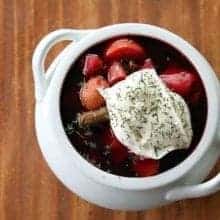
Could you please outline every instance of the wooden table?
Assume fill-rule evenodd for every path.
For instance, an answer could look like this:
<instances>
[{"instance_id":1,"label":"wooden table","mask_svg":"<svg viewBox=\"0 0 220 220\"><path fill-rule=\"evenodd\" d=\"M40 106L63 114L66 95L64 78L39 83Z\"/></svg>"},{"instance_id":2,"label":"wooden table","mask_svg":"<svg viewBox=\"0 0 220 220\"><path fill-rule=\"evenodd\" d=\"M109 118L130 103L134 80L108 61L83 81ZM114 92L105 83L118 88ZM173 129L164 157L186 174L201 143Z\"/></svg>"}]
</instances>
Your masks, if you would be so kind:
<instances>
[{"instance_id":1,"label":"wooden table","mask_svg":"<svg viewBox=\"0 0 220 220\"><path fill-rule=\"evenodd\" d=\"M208 59L217 73L220 73L220 33L219 29L220 17L220 0L214 0L124 0L15 0L0 0L0 129L0 220L10 220L21 219L54 220L58 219L67 220L71 219L78 220L86 219L93 220L109 219L122 220L195 220L220 219L220 193L206 198L178 202L169 206L144 212L123 212L107 210L90 204L68 191L57 179L48 167L42 156L36 141L33 118L34 112L34 102L33 83L31 67L31 59L33 50L40 38L49 32L61 27L78 28L93 28L120 22L140 22L154 24L167 28L183 37L200 50ZM50 55L48 63L63 46L56 47ZM219 170L220 164L216 166L215 171Z\"/></svg>"}]
</instances>

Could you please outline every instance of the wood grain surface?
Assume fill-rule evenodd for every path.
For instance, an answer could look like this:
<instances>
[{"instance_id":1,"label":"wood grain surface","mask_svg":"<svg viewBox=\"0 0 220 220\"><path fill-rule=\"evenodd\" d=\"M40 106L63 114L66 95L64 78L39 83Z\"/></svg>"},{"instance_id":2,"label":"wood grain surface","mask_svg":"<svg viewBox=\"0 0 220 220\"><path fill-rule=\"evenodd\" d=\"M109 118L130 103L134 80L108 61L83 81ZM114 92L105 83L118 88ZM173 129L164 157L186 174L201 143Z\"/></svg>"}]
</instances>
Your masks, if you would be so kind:
<instances>
[{"instance_id":1,"label":"wood grain surface","mask_svg":"<svg viewBox=\"0 0 220 220\"><path fill-rule=\"evenodd\" d=\"M219 28L220 18L220 0L214 0L97 0L0 0L0 220L24 220L28 219L47 220L82 220L86 219L93 220L111 219L118 220L208 220L220 220L220 193L204 198L177 202L168 206L148 211L138 212L127 212L113 211L97 207L81 199L66 189L51 172L43 158L36 141L34 126L34 102L33 83L31 67L31 61L33 50L40 38L49 32L62 27L75 28L94 28L120 22L140 22L154 24L168 29L178 34L190 42L204 54L215 69L216 73L220 73L220 32ZM54 49L50 56L48 63L62 47L62 44ZM220 170L220 162L214 171Z\"/></svg>"}]
</instances>

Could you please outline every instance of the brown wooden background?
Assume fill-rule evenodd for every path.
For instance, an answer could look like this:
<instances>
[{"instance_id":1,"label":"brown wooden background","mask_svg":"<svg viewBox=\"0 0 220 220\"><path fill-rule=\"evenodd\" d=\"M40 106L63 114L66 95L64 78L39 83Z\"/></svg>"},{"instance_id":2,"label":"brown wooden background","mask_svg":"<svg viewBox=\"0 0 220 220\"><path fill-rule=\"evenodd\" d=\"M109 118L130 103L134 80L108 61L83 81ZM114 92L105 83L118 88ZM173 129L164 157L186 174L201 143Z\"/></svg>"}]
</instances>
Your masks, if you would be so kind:
<instances>
[{"instance_id":1,"label":"brown wooden background","mask_svg":"<svg viewBox=\"0 0 220 220\"><path fill-rule=\"evenodd\" d=\"M84 201L69 192L56 178L49 169L42 156L36 142L33 119L34 109L34 98L31 65L32 52L39 39L50 31L61 27L86 28L93 28L120 22L140 22L154 24L167 28L183 37L199 49L208 59L217 73L220 73L220 0L101 0L0 0L0 220L24 220L28 219L47 220L67 220L71 219L78 220L86 219L93 220L111 219L120 220L198 220L220 220L220 193L206 198L178 202L169 206L144 212L120 212L99 208ZM62 47L58 46L52 53L51 58ZM220 163L215 170L220 169Z\"/></svg>"}]
</instances>

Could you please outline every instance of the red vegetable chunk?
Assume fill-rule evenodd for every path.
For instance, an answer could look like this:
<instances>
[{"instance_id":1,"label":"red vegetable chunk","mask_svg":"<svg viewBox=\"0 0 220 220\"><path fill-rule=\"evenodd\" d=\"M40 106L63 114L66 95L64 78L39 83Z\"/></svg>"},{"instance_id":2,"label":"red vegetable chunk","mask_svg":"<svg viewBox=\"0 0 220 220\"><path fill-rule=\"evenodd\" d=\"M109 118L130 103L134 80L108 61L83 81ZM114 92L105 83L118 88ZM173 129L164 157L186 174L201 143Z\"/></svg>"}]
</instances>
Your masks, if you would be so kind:
<instances>
[{"instance_id":1,"label":"red vegetable chunk","mask_svg":"<svg viewBox=\"0 0 220 220\"><path fill-rule=\"evenodd\" d=\"M128 155L128 149L123 145L119 142L113 133L110 129L106 129L108 130L105 130L102 139L103 137L103 143L109 147L112 155L112 162L117 165L118 164L122 162L126 159L127 159Z\"/></svg>"},{"instance_id":2,"label":"red vegetable chunk","mask_svg":"<svg viewBox=\"0 0 220 220\"><path fill-rule=\"evenodd\" d=\"M197 76L196 78L195 74L186 71L182 71L184 72L181 72L173 74L164 74L160 75L160 76L163 81L171 91L175 92L184 97L188 97L190 94L194 85L195 85L197 81Z\"/></svg>"},{"instance_id":3,"label":"red vegetable chunk","mask_svg":"<svg viewBox=\"0 0 220 220\"><path fill-rule=\"evenodd\" d=\"M105 88L109 86L108 82L101 76L97 76L93 78L92 78L87 82L83 85L80 91L80 99L82 104L86 109L90 110L94 110L99 108L104 105L105 102L103 98L99 93L97 90L99 88Z\"/></svg>"},{"instance_id":4,"label":"red vegetable chunk","mask_svg":"<svg viewBox=\"0 0 220 220\"><path fill-rule=\"evenodd\" d=\"M137 60L141 60L145 58L145 51L143 47L140 44L129 38L123 38L113 41L111 44L110 43L106 49L105 54L104 54L107 61L118 61L121 59L129 58Z\"/></svg>"},{"instance_id":5,"label":"red vegetable chunk","mask_svg":"<svg viewBox=\"0 0 220 220\"><path fill-rule=\"evenodd\" d=\"M148 58L149 59L145 59L142 67L143 69L146 68L154 68L154 65L152 59Z\"/></svg>"},{"instance_id":6,"label":"red vegetable chunk","mask_svg":"<svg viewBox=\"0 0 220 220\"><path fill-rule=\"evenodd\" d=\"M119 81L124 80L126 77L126 73L124 69L120 63L118 62L114 62L110 67L108 73L107 78L110 85L112 85Z\"/></svg>"},{"instance_id":7,"label":"red vegetable chunk","mask_svg":"<svg viewBox=\"0 0 220 220\"><path fill-rule=\"evenodd\" d=\"M94 54L87 54L85 58L85 60L83 70L83 74L87 77L89 78L97 74L102 70L103 64L102 60L101 59L98 55Z\"/></svg>"},{"instance_id":8,"label":"red vegetable chunk","mask_svg":"<svg viewBox=\"0 0 220 220\"><path fill-rule=\"evenodd\" d=\"M144 177L151 176L157 174L159 171L159 162L158 160L148 159L142 159L144 160L138 159L140 160L135 161L133 167L134 171L139 175L137 176Z\"/></svg>"}]
</instances>

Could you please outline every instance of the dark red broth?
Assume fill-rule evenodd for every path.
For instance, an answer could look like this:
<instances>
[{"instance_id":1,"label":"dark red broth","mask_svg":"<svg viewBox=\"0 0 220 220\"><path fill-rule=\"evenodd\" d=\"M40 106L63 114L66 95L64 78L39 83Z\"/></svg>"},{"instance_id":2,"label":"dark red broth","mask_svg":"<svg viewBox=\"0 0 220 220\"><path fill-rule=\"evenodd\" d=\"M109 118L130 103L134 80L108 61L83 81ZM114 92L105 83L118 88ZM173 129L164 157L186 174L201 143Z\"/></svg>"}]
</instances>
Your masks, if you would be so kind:
<instances>
[{"instance_id":1,"label":"dark red broth","mask_svg":"<svg viewBox=\"0 0 220 220\"><path fill-rule=\"evenodd\" d=\"M115 162L110 147L105 145L106 133L109 129L109 123L107 122L84 128L80 128L76 122L76 117L77 113L87 111L82 105L79 96L80 89L83 83L88 80L82 73L86 54L98 54L103 60L102 74L105 78L111 62L105 61L104 54L109 41L97 45L84 52L72 66L69 71L64 82L60 102L60 108L63 125L67 135L72 145L79 153L83 157L95 166L107 172L117 175L130 177L141 176L148 176L138 173L134 168L134 164L136 160L139 160L138 156L128 152L127 156L119 162ZM170 153L161 159L159 161L159 167L157 173L148 174L152 175L163 172L174 167L183 161L191 153L198 143L201 138L205 125L207 114L207 104L203 86L200 84L199 86L202 93L197 101L197 94L190 95L188 98L184 97L189 107L191 114L191 119L194 133L192 142L190 148L186 150L177 150ZM170 65L175 70L176 67L192 72L198 76L198 74L191 64L182 54L172 47L165 43L154 39L143 37L134 37L130 37L140 44L147 52L146 58L151 58L156 69L159 75L163 73ZM119 61L128 74L139 69L143 62L139 60L126 59L121 59Z\"/></svg>"}]
</instances>

